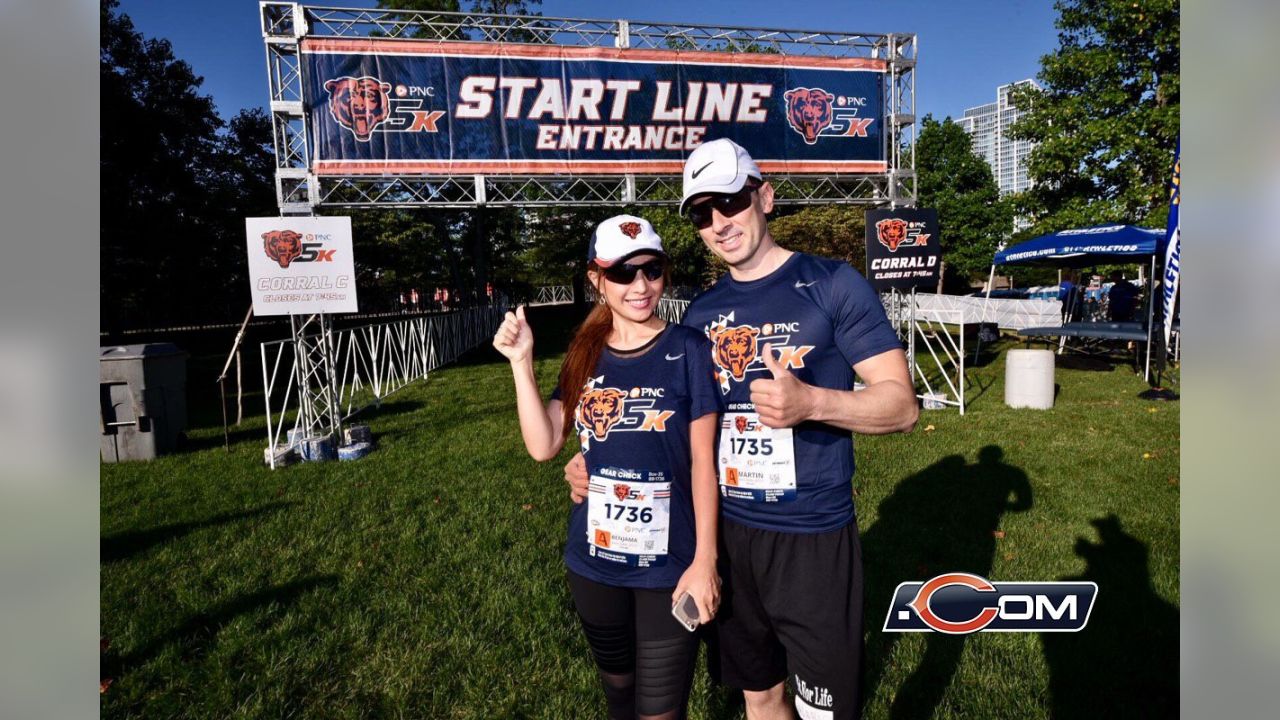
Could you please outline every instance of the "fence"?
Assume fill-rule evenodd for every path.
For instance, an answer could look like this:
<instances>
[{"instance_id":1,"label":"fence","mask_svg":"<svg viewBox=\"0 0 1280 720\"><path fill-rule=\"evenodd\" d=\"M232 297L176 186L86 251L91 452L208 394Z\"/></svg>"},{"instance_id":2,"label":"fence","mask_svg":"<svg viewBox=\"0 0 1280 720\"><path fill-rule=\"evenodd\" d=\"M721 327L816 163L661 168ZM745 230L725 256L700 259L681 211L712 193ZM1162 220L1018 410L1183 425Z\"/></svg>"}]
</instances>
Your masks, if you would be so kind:
<instances>
[{"instance_id":1,"label":"fence","mask_svg":"<svg viewBox=\"0 0 1280 720\"><path fill-rule=\"evenodd\" d=\"M655 312L658 316L671 323L680 323L690 303L688 300L680 300L666 297L662 297Z\"/></svg>"},{"instance_id":2,"label":"fence","mask_svg":"<svg viewBox=\"0 0 1280 720\"><path fill-rule=\"evenodd\" d=\"M540 286L536 288L536 293L534 299L528 304L531 306L537 306L561 304L570 304L574 302L574 288L570 285L565 286Z\"/></svg>"},{"instance_id":3,"label":"fence","mask_svg":"<svg viewBox=\"0 0 1280 720\"><path fill-rule=\"evenodd\" d=\"M993 298L989 300L980 296L960 296L917 293L917 317L924 317L939 322L961 322L967 324L982 322L995 322L999 328L1019 330L1029 327L1060 326L1062 322L1062 306L1059 300Z\"/></svg>"},{"instance_id":4,"label":"fence","mask_svg":"<svg viewBox=\"0 0 1280 720\"><path fill-rule=\"evenodd\" d=\"M292 429L311 435L341 434L341 424L368 407L380 405L383 400L417 380L425 379L431 371L456 360L463 353L488 341L494 335L506 308L499 306L485 306L459 310L452 313L374 324L334 331L323 316L314 316L295 326L294 338L261 343L268 442L268 448L280 448L291 405L295 407ZM269 461L275 467L274 452Z\"/></svg>"}]
</instances>

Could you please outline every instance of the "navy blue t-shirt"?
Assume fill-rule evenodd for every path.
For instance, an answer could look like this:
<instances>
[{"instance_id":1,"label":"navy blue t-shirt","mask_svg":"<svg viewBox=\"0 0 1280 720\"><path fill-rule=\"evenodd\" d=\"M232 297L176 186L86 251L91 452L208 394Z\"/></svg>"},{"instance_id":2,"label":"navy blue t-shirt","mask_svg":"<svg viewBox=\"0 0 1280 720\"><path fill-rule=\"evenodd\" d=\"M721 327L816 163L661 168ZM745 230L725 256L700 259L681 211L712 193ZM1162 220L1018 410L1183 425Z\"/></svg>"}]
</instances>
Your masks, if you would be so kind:
<instances>
[{"instance_id":1,"label":"navy blue t-shirt","mask_svg":"<svg viewBox=\"0 0 1280 720\"><path fill-rule=\"evenodd\" d=\"M717 450L722 512L726 518L749 526L785 532L816 533L838 529L852 521L854 512L850 482L854 469L853 443L850 431L811 421L780 432L759 425L749 388L751 381L773 377L762 360L764 345L771 344L775 357L801 381L825 388L852 390L854 381L853 364L902 346L888 320L878 295L864 277L846 263L794 252L779 268L764 278L741 283L726 275L692 302L682 322L706 334L712 343L713 360L724 405Z\"/></svg>"},{"instance_id":2,"label":"navy blue t-shirt","mask_svg":"<svg viewBox=\"0 0 1280 720\"><path fill-rule=\"evenodd\" d=\"M596 582L620 587L674 588L696 553L696 529L691 487L690 422L707 414L718 412L721 403L714 385L709 343L703 335L688 327L669 324L646 351L630 357L603 351L578 405L575 423L590 478L588 499L571 510L564 560L570 570ZM656 532L665 516L668 523L666 533Z\"/></svg>"}]
</instances>

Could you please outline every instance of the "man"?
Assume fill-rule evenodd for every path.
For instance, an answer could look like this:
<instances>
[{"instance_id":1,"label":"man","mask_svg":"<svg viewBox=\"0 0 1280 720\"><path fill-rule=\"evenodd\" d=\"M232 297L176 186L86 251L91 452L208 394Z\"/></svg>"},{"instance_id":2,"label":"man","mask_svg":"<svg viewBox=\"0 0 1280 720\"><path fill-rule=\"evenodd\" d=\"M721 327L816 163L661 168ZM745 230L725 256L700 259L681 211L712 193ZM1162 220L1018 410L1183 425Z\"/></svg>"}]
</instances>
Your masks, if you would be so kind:
<instances>
[{"instance_id":1,"label":"man","mask_svg":"<svg viewBox=\"0 0 1280 720\"><path fill-rule=\"evenodd\" d=\"M702 144L686 160L681 212L689 217L709 249L728 264L731 272L692 302L682 322L705 332L712 341L717 383L725 401L717 456L723 515L720 569L724 591L717 627L723 682L743 690L749 719L793 718L783 687L789 677L801 719L859 717L862 643L862 564L850 482L854 467L851 431L870 435L909 431L916 423L918 407L901 344L887 320L879 298L867 281L846 263L784 250L770 236L765 215L773 210L774 191L746 150L726 138ZM577 457L565 469L575 502L585 495L586 479ZM853 392L855 372L867 387Z\"/></svg>"},{"instance_id":2,"label":"man","mask_svg":"<svg viewBox=\"0 0 1280 720\"><path fill-rule=\"evenodd\" d=\"M1124 279L1122 272L1117 270L1111 273L1110 278L1113 283L1108 292L1108 319L1114 322L1132 321L1135 304L1139 291L1138 287L1132 283Z\"/></svg>"}]
</instances>

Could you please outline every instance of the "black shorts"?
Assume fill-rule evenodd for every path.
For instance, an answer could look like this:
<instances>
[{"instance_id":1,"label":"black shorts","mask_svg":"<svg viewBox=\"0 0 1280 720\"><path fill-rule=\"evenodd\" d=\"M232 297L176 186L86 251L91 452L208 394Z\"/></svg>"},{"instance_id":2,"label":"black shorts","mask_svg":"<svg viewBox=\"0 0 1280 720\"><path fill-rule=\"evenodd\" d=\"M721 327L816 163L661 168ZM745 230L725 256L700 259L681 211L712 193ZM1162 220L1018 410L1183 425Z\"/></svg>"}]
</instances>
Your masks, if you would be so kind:
<instances>
[{"instance_id":1,"label":"black shorts","mask_svg":"<svg viewBox=\"0 0 1280 720\"><path fill-rule=\"evenodd\" d=\"M856 521L836 531L814 534L786 533L752 528L721 518L720 574L724 584L722 604L716 622L722 682L747 691L762 691L790 678L800 720L858 718L861 710L862 624L862 561Z\"/></svg>"}]
</instances>

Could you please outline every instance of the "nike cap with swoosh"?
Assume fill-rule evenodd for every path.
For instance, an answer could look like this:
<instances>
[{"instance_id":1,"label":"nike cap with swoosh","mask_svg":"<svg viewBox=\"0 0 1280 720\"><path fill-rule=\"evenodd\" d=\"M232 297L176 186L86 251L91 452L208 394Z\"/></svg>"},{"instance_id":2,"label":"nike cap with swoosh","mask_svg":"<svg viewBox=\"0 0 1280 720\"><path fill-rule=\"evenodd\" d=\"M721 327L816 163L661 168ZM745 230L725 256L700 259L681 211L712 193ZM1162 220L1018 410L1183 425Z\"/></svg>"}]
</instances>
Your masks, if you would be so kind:
<instances>
[{"instance_id":1,"label":"nike cap with swoosh","mask_svg":"<svg viewBox=\"0 0 1280 720\"><path fill-rule=\"evenodd\" d=\"M691 153L685 162L683 174L683 193L678 212L683 215L687 210L689 201L696 196L705 193L737 193L745 184L748 177L763 179L758 166L744 148L728 138L720 138L702 144Z\"/></svg>"}]
</instances>

